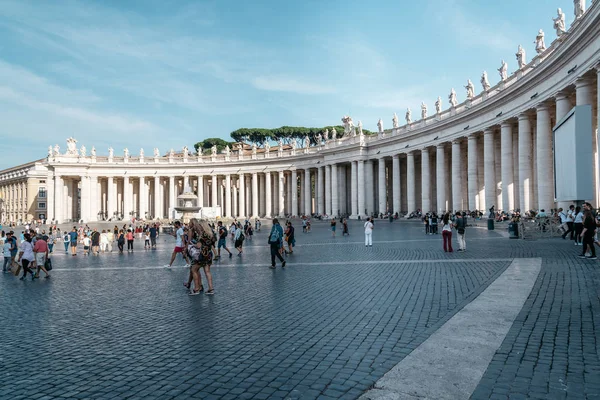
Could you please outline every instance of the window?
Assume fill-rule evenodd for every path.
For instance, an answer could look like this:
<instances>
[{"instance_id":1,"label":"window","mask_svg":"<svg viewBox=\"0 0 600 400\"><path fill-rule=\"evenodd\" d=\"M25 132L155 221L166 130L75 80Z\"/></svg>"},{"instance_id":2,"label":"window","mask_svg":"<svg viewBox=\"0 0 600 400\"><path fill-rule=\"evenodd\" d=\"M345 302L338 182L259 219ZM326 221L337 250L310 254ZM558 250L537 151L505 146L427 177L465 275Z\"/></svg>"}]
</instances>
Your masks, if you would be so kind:
<instances>
[{"instance_id":1,"label":"window","mask_svg":"<svg viewBox=\"0 0 600 400\"><path fill-rule=\"evenodd\" d=\"M38 209L46 209L46 203L44 202L38 202Z\"/></svg>"},{"instance_id":2,"label":"window","mask_svg":"<svg viewBox=\"0 0 600 400\"><path fill-rule=\"evenodd\" d=\"M47 182L44 180L40 180L39 182L40 184L44 184Z\"/></svg>"},{"instance_id":3,"label":"window","mask_svg":"<svg viewBox=\"0 0 600 400\"><path fill-rule=\"evenodd\" d=\"M38 197L41 198L46 198L46 188L44 187L40 187L38 193Z\"/></svg>"}]
</instances>

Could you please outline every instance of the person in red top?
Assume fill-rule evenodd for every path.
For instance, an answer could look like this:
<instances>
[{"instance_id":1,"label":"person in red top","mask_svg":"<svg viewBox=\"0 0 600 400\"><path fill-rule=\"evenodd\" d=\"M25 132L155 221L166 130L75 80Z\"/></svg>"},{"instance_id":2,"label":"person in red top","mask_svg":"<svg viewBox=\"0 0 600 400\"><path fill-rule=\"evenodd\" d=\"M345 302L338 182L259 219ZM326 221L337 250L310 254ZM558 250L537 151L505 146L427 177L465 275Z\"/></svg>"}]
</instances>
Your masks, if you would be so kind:
<instances>
[{"instance_id":1,"label":"person in red top","mask_svg":"<svg viewBox=\"0 0 600 400\"><path fill-rule=\"evenodd\" d=\"M134 234L131 229L128 229L126 236L127 242L127 249L129 253L130 249L132 253L133 251Z\"/></svg>"},{"instance_id":2,"label":"person in red top","mask_svg":"<svg viewBox=\"0 0 600 400\"><path fill-rule=\"evenodd\" d=\"M39 274L40 270L45 271L45 278L49 278L50 276L48 272L45 268L45 263L48 257L48 247L47 243L43 238L41 234L36 235L36 241L33 247L33 251L35 256L35 261L37 268L36 275L35 273L34 278L39 278Z\"/></svg>"}]
</instances>

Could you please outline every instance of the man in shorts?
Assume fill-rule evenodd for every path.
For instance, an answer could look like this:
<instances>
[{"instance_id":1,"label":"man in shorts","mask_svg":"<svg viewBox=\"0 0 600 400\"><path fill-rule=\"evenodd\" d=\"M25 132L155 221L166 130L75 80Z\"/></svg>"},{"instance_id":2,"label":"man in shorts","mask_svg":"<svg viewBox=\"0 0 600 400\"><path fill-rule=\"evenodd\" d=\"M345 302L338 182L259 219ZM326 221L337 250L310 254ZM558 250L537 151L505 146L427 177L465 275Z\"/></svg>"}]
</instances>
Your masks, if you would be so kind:
<instances>
[{"instance_id":1,"label":"man in shorts","mask_svg":"<svg viewBox=\"0 0 600 400\"><path fill-rule=\"evenodd\" d=\"M77 241L78 237L77 228L74 226L72 230L69 234L70 243L71 251L72 256L76 256L77 250Z\"/></svg>"},{"instance_id":2,"label":"man in shorts","mask_svg":"<svg viewBox=\"0 0 600 400\"><path fill-rule=\"evenodd\" d=\"M228 249L226 244L227 236L227 229L223 226L222 221L218 221L217 229L218 239L219 237L218 244L218 253L216 258L215 256L215 260L216 260L220 259L221 249L222 248L224 248L229 254L230 259L232 256L232 252Z\"/></svg>"},{"instance_id":3,"label":"man in shorts","mask_svg":"<svg viewBox=\"0 0 600 400\"><path fill-rule=\"evenodd\" d=\"M171 268L173 263L175 260L178 253L182 254L182 256L185 260L189 267L190 263L185 252L184 241L183 237L184 235L184 231L179 221L175 221L174 225L175 227L175 233L170 234L176 238L176 242L175 247L172 254L170 262L166 267Z\"/></svg>"},{"instance_id":4,"label":"man in shorts","mask_svg":"<svg viewBox=\"0 0 600 400\"><path fill-rule=\"evenodd\" d=\"M94 228L90 238L91 240L91 253L97 255L99 255L100 237L101 236L99 232L98 232L96 228Z\"/></svg>"},{"instance_id":5,"label":"man in shorts","mask_svg":"<svg viewBox=\"0 0 600 400\"><path fill-rule=\"evenodd\" d=\"M151 248L156 248L157 229L157 225L155 224L154 224L149 228L150 238Z\"/></svg>"}]
</instances>

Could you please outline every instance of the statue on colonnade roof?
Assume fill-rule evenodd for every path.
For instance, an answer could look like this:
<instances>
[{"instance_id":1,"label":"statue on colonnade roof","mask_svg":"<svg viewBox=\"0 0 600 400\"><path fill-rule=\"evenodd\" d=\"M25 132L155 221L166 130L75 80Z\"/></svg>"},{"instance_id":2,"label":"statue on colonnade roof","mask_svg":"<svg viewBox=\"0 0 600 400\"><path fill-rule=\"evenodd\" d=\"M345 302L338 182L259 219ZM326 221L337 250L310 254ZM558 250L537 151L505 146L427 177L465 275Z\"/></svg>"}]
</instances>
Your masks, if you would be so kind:
<instances>
[{"instance_id":1,"label":"statue on colonnade roof","mask_svg":"<svg viewBox=\"0 0 600 400\"><path fill-rule=\"evenodd\" d=\"M487 92L490 88L491 86L489 82L487 72L485 71L483 71L483 73L481 77L481 82L483 89L483 90Z\"/></svg>"},{"instance_id":2,"label":"statue on colonnade roof","mask_svg":"<svg viewBox=\"0 0 600 400\"><path fill-rule=\"evenodd\" d=\"M501 66L498 70L501 77L501 81L505 81L508 77L507 68L507 64L504 59L503 61L502 59Z\"/></svg>"},{"instance_id":3,"label":"statue on colonnade roof","mask_svg":"<svg viewBox=\"0 0 600 400\"><path fill-rule=\"evenodd\" d=\"M525 67L527 63L526 60L526 52L524 48L520 45L519 45L517 53L515 54L518 62L519 69L521 69Z\"/></svg>"},{"instance_id":4,"label":"statue on colonnade roof","mask_svg":"<svg viewBox=\"0 0 600 400\"><path fill-rule=\"evenodd\" d=\"M399 123L398 118L396 113L395 112L392 119L393 125L393 127L394 129L399 127Z\"/></svg>"},{"instance_id":5,"label":"statue on colonnade roof","mask_svg":"<svg viewBox=\"0 0 600 400\"><path fill-rule=\"evenodd\" d=\"M557 8L557 18L553 18L553 21L554 27L556 31L556 36L560 38L566 31L565 15L564 12L562 12L561 8Z\"/></svg>"},{"instance_id":6,"label":"statue on colonnade roof","mask_svg":"<svg viewBox=\"0 0 600 400\"><path fill-rule=\"evenodd\" d=\"M539 54L546 50L544 36L545 38L545 35L542 29L540 29L536 37L535 43L536 47L536 52Z\"/></svg>"},{"instance_id":7,"label":"statue on colonnade roof","mask_svg":"<svg viewBox=\"0 0 600 400\"><path fill-rule=\"evenodd\" d=\"M77 155L77 140L72 137L71 137L67 139L67 155Z\"/></svg>"}]
</instances>

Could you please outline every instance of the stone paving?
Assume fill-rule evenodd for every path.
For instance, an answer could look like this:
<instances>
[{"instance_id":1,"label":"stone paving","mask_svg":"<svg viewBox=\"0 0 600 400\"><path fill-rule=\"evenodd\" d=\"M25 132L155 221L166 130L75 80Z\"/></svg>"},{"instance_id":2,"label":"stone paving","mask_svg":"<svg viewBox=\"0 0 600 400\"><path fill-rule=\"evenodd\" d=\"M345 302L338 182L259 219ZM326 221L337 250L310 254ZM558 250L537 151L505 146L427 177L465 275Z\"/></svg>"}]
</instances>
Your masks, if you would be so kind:
<instances>
[{"instance_id":1,"label":"stone paving","mask_svg":"<svg viewBox=\"0 0 600 400\"><path fill-rule=\"evenodd\" d=\"M600 368L597 335L600 316L598 263L572 257L580 248L559 239L532 242L505 239L499 232L473 228L467 231L467 253L443 253L440 235L424 236L420 223L376 221L373 248L364 248L361 223L351 222L351 236L332 238L327 223L315 222L311 234L296 233L298 244L285 269L270 270L266 228L246 244L243 257L224 258L213 266L216 296L187 296L182 284L188 274L179 259L174 270L165 270L175 239L165 235L159 239L159 250L145 251L138 240L133 254L103 254L98 257L67 256L57 247L51 279L23 282L9 275L1 276L0 347L0 399L47 399L58 398L89 399L282 398L357 398L482 291L504 271L514 258L542 257L542 270L529 298L473 394L473 398L595 398L599 397Z\"/></svg>"}]
</instances>

